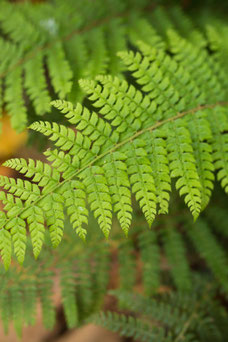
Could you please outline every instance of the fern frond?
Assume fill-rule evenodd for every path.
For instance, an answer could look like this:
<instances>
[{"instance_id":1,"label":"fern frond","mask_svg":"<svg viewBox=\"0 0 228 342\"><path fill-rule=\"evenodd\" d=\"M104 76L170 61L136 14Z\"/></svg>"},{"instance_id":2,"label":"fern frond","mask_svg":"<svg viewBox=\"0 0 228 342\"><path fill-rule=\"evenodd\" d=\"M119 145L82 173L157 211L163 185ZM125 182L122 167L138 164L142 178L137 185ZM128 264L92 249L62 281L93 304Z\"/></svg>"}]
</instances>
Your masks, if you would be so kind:
<instances>
[{"instance_id":1,"label":"fern frond","mask_svg":"<svg viewBox=\"0 0 228 342\"><path fill-rule=\"evenodd\" d=\"M222 329L216 319L216 303L214 303L207 297L212 293L203 287L205 296L201 297L203 293L197 289L197 298L188 297L190 305L186 306L176 307L175 303L181 298L181 304L186 303L185 298L178 293L166 296L159 296L152 300L142 296L117 290L111 291L111 294L117 297L119 302L125 301L125 305L131 313L119 314L112 312L103 312L91 317L91 321L112 331L119 332L119 334L128 337L133 337L134 340L151 341L162 341L166 342L177 341L190 341L197 340L199 335L201 341L208 341L212 337L214 341L222 341ZM223 317L220 314L220 319Z\"/></svg>"},{"instance_id":2,"label":"fern frond","mask_svg":"<svg viewBox=\"0 0 228 342\"><path fill-rule=\"evenodd\" d=\"M17 159L8 161L4 164L18 171L30 179L31 184L25 181L14 181L4 178L3 186L11 193L2 197L7 213L3 226L10 230L15 218L23 229L32 222L33 215L38 215L36 222L40 222L35 230L36 223L29 228L33 235L34 255L38 256L43 240L43 226L46 221L50 233L53 246L57 246L60 242L63 234L64 208L66 207L74 228L81 238L85 240L88 209L93 211L101 229L107 238L111 229L113 212L116 214L123 230L127 233L131 224L132 214L131 193L133 193L149 225L153 222L156 212L167 213L171 188L171 178L175 178L176 187L196 219L209 200L213 187L214 169L218 171L218 177L226 191L227 185L226 179L227 151L226 133L227 127L226 102L222 102L223 94L219 97L221 84L209 62L205 64L212 78L212 85L216 83L212 97L215 103L204 104L206 89L202 82L207 80L201 75L200 81L190 77L191 70L182 66L183 58L170 57L163 51L156 50L144 43L138 43L143 53L123 52L119 54L139 85L135 86L116 77L106 76L99 76L96 81L81 80L80 85L87 94L95 110L90 110L80 104L73 106L70 102L63 100L53 101L52 105L60 110L73 127L69 128L56 123L36 122L31 125L32 129L48 136L58 149L48 149L44 154L53 165L39 161ZM18 256L22 261L24 252L20 246ZM202 61L207 60L207 53L203 50ZM19 243L24 244L21 234ZM195 51L192 56L197 60ZM28 205L34 207L30 211ZM85 203L88 198L88 208Z\"/></svg>"}]
</instances>

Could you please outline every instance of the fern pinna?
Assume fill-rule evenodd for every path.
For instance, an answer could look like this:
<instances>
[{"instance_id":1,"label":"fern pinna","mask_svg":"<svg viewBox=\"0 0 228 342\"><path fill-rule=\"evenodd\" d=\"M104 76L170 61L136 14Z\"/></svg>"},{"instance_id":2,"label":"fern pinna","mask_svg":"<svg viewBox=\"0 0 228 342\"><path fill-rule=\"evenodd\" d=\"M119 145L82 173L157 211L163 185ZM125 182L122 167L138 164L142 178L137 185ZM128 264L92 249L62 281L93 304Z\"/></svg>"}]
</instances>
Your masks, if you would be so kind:
<instances>
[{"instance_id":1,"label":"fern pinna","mask_svg":"<svg viewBox=\"0 0 228 342\"><path fill-rule=\"evenodd\" d=\"M39 121L33 123L30 128L49 137L57 148L50 148L44 153L49 163L18 158L7 161L4 165L20 172L26 179L1 177L0 184L9 193L1 192L1 198L5 209L1 214L1 253L5 266L9 267L12 246L19 262L23 262L25 253L27 236L26 230L27 224L30 231L35 258L39 255L44 239L45 224L49 229L52 244L55 248L61 242L64 226L64 210L66 209L74 229L81 238L85 239L88 220L88 207L92 210L104 235L108 237L112 224L112 215L116 214L123 231L127 234L132 220L131 193L135 197L150 227L157 213L167 213L171 188L171 179L175 179L175 185L196 220L208 202L213 188L214 171L217 171L217 177L225 191L228 192L228 111L223 78L217 72L217 65L212 57L205 50L188 42L170 29L168 37L172 57L164 49L152 47L142 42L138 44L140 51L135 53L131 51L118 53L126 68L134 79L130 83L117 77L105 76L97 76L96 81L80 80L81 89L87 94L91 109L61 100L53 101L52 105L59 109L72 126L72 129L59 124Z\"/></svg>"}]
</instances>

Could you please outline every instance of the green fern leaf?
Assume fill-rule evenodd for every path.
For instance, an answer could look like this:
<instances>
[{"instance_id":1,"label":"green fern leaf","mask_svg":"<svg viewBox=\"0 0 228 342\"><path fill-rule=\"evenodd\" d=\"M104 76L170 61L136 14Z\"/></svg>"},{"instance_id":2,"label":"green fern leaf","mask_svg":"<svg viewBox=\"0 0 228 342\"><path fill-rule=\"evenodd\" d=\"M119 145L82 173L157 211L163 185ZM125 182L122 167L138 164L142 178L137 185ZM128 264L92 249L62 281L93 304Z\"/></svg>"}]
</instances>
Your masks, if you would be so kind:
<instances>
[{"instance_id":1,"label":"green fern leaf","mask_svg":"<svg viewBox=\"0 0 228 342\"><path fill-rule=\"evenodd\" d=\"M196 219L209 201L213 187L214 169L218 171L218 177L226 191L227 185L227 174L226 170L227 158L227 111L223 93L219 96L222 87L207 52L202 47L202 61L208 60L205 66L212 78L211 85L217 84L211 97L214 102L205 105L207 88L202 83L207 79L202 75L191 77L192 69L185 67L184 60L175 44L181 38L175 33L174 40L174 57L168 55L163 49L157 50L141 42L138 45L143 53L121 52L120 55L137 82L135 86L117 77L105 76L98 76L95 81L81 80L80 84L84 92L89 95L90 106L95 110L90 110L78 103L75 107L69 102L61 100L53 101L52 105L60 111L73 127L69 128L56 123L36 122L31 125L32 129L45 135L55 144L55 149L50 148L44 153L51 165L47 163L19 158L7 161L5 165L18 171L30 180L15 180L5 177L1 178L1 185L9 194L2 193L1 197L7 213L2 222L3 228L12 233L16 221L25 231L27 223L32 237L32 241L35 257L39 255L44 239L44 226L46 221L50 233L52 244L56 247L62 239L64 226L64 209L66 208L75 231L84 240L86 236L86 226L88 222L88 208L92 211L106 237L108 236L112 225L112 216L115 212L123 230L127 235L132 219L131 193L133 193L149 225L153 222L156 212L167 213L171 188L171 178L175 178L176 187ZM20 234L12 240L15 246L18 237L17 256L23 260L25 239ZM199 45L191 58L197 63L197 53L201 51ZM184 46L190 44L182 40Z\"/></svg>"}]
</instances>

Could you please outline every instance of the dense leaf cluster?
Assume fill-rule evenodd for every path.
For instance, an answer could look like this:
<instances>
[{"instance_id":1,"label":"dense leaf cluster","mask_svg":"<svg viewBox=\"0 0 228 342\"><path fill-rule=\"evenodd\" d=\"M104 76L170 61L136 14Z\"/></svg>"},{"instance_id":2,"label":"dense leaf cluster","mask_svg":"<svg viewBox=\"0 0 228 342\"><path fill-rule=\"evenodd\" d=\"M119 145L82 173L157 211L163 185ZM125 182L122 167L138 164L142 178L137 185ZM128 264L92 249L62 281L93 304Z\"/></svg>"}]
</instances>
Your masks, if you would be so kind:
<instances>
[{"instance_id":1,"label":"dense leaf cluster","mask_svg":"<svg viewBox=\"0 0 228 342\"><path fill-rule=\"evenodd\" d=\"M141 265L141 281L146 295L154 296L163 284L189 296L191 305L181 299L177 310L173 310L173 304L178 302L176 295L164 305L160 297L153 303L119 294L121 305L128 299L127 309L140 314L139 318L105 314L95 318L97 322L124 335L148 341L211 341L222 341L225 334L219 324L226 315L220 305L216 306L211 294L208 301L200 301L202 292L194 298L191 292L195 287L193 251L203 260L203 271L208 268L224 293L228 290L227 257L221 240L227 238L227 212L217 205L198 218L209 203L216 178L226 193L228 192L228 73L228 26L222 18L209 11L196 14L192 22L178 7L163 8L146 1L92 1L55 0L34 6L27 3L15 5L3 0L0 5L0 46L2 53L0 57L0 104L9 112L14 127L19 130L27 126L27 108L31 112L30 123L34 115L42 115L54 108L61 113L68 125L49 121L34 121L29 128L48 137L50 144L44 155L46 161L18 158L6 161L4 165L18 172L19 178L0 177L0 198L4 207L0 214L0 250L4 268L9 269L12 254L24 267L14 264L6 273L1 266L0 303L2 319L6 329L11 318L19 335L24 322L31 325L34 321L37 298L41 303L44 323L49 329L54 323L54 310L51 298L54 274L52 270L58 268L65 316L69 327L75 326L98 308L108 282L109 251L102 237L97 239L89 224L91 211L104 236L108 237L116 220L129 239L124 241L115 240L119 267L119 288L131 292L136 284L137 263ZM165 216L156 221L152 230L146 230L141 222L136 228L136 203L150 227L157 214L168 214L171 200L175 194L175 187L196 221L194 225L187 220L182 210L180 215ZM75 232L84 241L88 232L88 244L78 241ZM161 255L168 265L166 271L162 265ZM51 246L56 247L62 242L56 253L52 253ZM74 230L67 229L66 217ZM139 303L137 307L132 307L132 302ZM180 202L175 198L174 208ZM57 96L59 100L49 101ZM98 228L93 222L92 229Z\"/></svg>"}]
</instances>

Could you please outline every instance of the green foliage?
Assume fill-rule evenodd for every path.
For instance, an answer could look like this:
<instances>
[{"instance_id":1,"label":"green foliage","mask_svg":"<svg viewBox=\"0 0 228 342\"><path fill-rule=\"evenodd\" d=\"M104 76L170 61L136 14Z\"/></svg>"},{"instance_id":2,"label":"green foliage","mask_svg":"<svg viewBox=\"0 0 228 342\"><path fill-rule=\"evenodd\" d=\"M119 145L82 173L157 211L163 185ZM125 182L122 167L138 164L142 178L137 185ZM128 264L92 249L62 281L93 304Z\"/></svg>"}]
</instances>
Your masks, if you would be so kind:
<instances>
[{"instance_id":1,"label":"green foliage","mask_svg":"<svg viewBox=\"0 0 228 342\"><path fill-rule=\"evenodd\" d=\"M106 291L108 278L109 252L107 244L103 240L101 234L95 234L92 240L88 241L86 245L80 240L78 240L67 224L65 237L62 242L61 246L55 254L52 250L50 238L45 233L46 246L39 260L35 261L32 255L32 244L29 240L28 250L23 267L14 265L6 272L2 265L0 269L1 278L0 285L1 290L0 301L0 311L5 333L7 333L10 321L14 321L14 326L18 336L22 336L22 327L28 325L34 325L36 321L37 307L37 303L40 302L42 311L43 323L47 329L52 329L56 321L56 311L53 293L60 292L64 312L67 325L70 328L77 326L90 314L100 307L100 302ZM100 244L99 254L94 259L94 247L98 244Z\"/></svg>"},{"instance_id":2,"label":"green foliage","mask_svg":"<svg viewBox=\"0 0 228 342\"><path fill-rule=\"evenodd\" d=\"M36 116L41 116L51 111L50 100L57 96L62 99L81 100L83 95L77 84L78 80L82 77L94 78L96 75L108 72L114 75L118 75L123 71L123 66L115 54L126 47L128 39L127 29L131 30L133 40L136 28L134 23L129 18L133 15L140 25L141 10L143 12L150 1L145 1L132 7L134 0L127 0L123 5L121 1L116 1L112 4L108 1L104 3L100 0L95 3L88 2L82 6L80 1L74 1L68 0L63 2L56 0L52 2L46 1L35 5L30 2L13 4L9 1L1 1L0 8L0 47L2 52L0 59L0 105L5 107L11 118L12 125L16 130L21 131L27 127L27 115L30 123L33 117L29 112L34 111ZM143 38L143 32L137 31L138 40ZM125 14L127 8L132 8L132 13ZM150 29L149 23L145 22L144 24Z\"/></svg>"},{"instance_id":3,"label":"green foliage","mask_svg":"<svg viewBox=\"0 0 228 342\"><path fill-rule=\"evenodd\" d=\"M218 304L216 298L220 298L222 293L227 294L228 279L227 268L227 258L221 237L221 230L217 230L214 223L207 223L207 216L213 222L217 216L215 212L220 209L215 207L214 214L209 208L205 212L204 216L193 225L187 213L179 217L178 213L181 209L180 203L176 201L176 208L172 208L171 214L164 217L160 222L156 221L152 230L145 229L144 219L138 214L134 218L134 224L128 238L123 241L116 227L112 233L112 241L106 242L94 219L90 217L89 234L86 244L78 238L72 230L69 222L67 222L63 239L60 247L53 252L49 235L45 233L45 247L37 260L34 260L32 253L32 240L28 239L28 249L23 267L14 263L7 272L1 264L0 268L1 276L0 286L1 290L0 303L0 310L4 328L6 333L9 324L12 320L18 335L20 336L24 326L35 324L36 320L37 302L41 304L44 326L48 329L52 329L56 321L56 310L53 293L60 293L66 324L69 328L77 327L88 321L94 321L94 316L101 310L109 282L114 283L111 287L117 288L120 293L118 297L121 310L136 312L135 318L120 317L116 314L104 314L100 317L96 316L95 322L103 325L112 330L116 327L116 331L129 331L133 337L154 336L158 338L158 331L154 331L148 320L141 322L141 315L147 315L155 317L164 324L169 324L171 342L176 331L181 331L192 314L195 306L203 309L202 316L197 316L198 329L209 338L207 332L209 321L205 317L212 316L211 309L218 310L218 315L222 315L216 322L220 330L226 328L224 322L227 314L222 306ZM137 296L133 301L133 294L138 285L146 298L139 301ZM116 255L115 276L110 271L114 257ZM223 217L224 226L227 226L228 216L220 207ZM212 293L208 291L214 283ZM210 306L208 301L204 302L205 296L210 302ZM164 292L171 296L160 295ZM194 271L196 264L198 272ZM202 329L205 320L206 327Z\"/></svg>"},{"instance_id":4,"label":"green foliage","mask_svg":"<svg viewBox=\"0 0 228 342\"><path fill-rule=\"evenodd\" d=\"M55 325L55 310L52 298L54 280L58 277L66 323L70 329L82 323L101 308L109 279L110 252L114 250L118 266L117 285L123 292L116 292L122 310L130 310L130 314L104 313L99 316L95 315L92 320L124 335L145 341L224 341L227 314L219 299L227 296L228 282L226 245L227 239L227 212L219 202L204 211L210 201L216 177L226 194L228 190L228 125L227 72L228 68L227 25L222 15L215 16L213 11L199 12L190 19L176 6L165 9L147 1L66 1L56 0L34 6L28 3L14 4L4 0L0 5L0 105L9 112L13 126L20 131L30 123L30 129L49 139L49 146L41 160L17 158L6 161L4 165L20 173L16 179L0 176L0 198L4 207L0 214L0 248L3 264L0 268L0 309L5 332L11 319L20 337L23 325L35 324L37 300L41 304L44 326L49 330ZM32 123L33 118L51 111L51 107L63 117L55 122L38 120ZM196 223L191 222L177 195L182 196ZM130 295L140 283L146 298ZM127 238L125 242L117 229L119 224ZM216 189L218 202L224 195ZM202 274L198 282L195 269ZM209 281L217 285L211 289L208 285ZM157 219L153 224L157 214L167 214ZM111 247L107 239L111 233L112 238ZM170 292L169 296L159 295L163 292ZM27 119L27 109L32 115ZM151 228L145 227L145 219Z\"/></svg>"},{"instance_id":5,"label":"green foliage","mask_svg":"<svg viewBox=\"0 0 228 342\"><path fill-rule=\"evenodd\" d=\"M160 341L164 342L191 341L223 341L226 336L227 331L220 325L222 320L223 325L227 319L227 314L219 302L212 300L213 292L212 288L207 288L204 283L199 285L190 296L177 293L173 293L164 295L158 295L151 299L138 295L118 290L112 292L120 302L124 304L129 313L125 314L121 314L114 312L104 312L100 314L96 314L92 319L93 322L106 328L112 331L117 332L122 336L131 337L135 340L146 341Z\"/></svg>"},{"instance_id":6,"label":"green foliage","mask_svg":"<svg viewBox=\"0 0 228 342\"><path fill-rule=\"evenodd\" d=\"M60 100L53 101L52 105L62 112L73 128L68 128L63 125L46 121L36 121L29 128L48 137L56 147L45 152L47 159L52 165L40 161L26 160L21 158L9 160L4 165L20 172L31 180L15 180L2 177L0 185L9 193L1 192L1 198L6 210L2 215L2 228L11 233L13 246L19 262L23 263L26 245L26 225L28 224L32 237L35 258L39 254L44 238L44 222L49 229L53 247L57 247L63 237L64 221L64 208L68 210L74 229L85 240L88 209L92 210L104 235L108 237L112 224L113 213L116 214L123 231L127 234L132 220L131 192L134 195L149 225L153 223L156 213L167 213L171 188L171 179L175 179L175 186L196 219L209 201L213 187L214 171L217 170L217 178L227 193L228 172L227 133L228 125L226 95L222 92L223 86L214 69L211 58L205 48L199 48L170 30L171 38L170 47L173 57L162 49L157 49L143 43L139 43L140 52L123 52L119 54L135 81L130 83L117 77L105 76L98 76L96 81L80 80L81 89L87 94L91 109L78 103L75 107L71 102ZM7 245L3 252L7 267L9 263L11 243L7 233L4 234ZM194 76L192 67L193 63L203 63L205 69L203 74ZM167 238L175 244L182 250L181 238L167 234ZM193 60L180 54L190 45ZM207 87L208 82L206 75L210 78L210 91ZM15 230L15 222L19 228Z\"/></svg>"},{"instance_id":7,"label":"green foliage","mask_svg":"<svg viewBox=\"0 0 228 342\"><path fill-rule=\"evenodd\" d=\"M163 285L171 286L181 293L192 293L193 289L194 281L192 270L196 267L200 270L206 270L223 291L227 294L228 284L228 274L227 270L228 262L226 250L227 236L227 227L228 217L227 213L220 208L215 206L214 213L209 209L206 210L204 215L195 222L197 223L192 223L186 213L182 216L177 215L182 208L176 200L175 207L172 204L172 209L170 214L155 222L151 230L145 229L145 223L138 217L134 217L133 226L127 241L121 243L119 247L119 288L129 292L134 290L139 278L142 285L144 292L147 296L153 296L159 289ZM217 219L217 210L222 212L224 232L214 225L214 220ZM210 221L206 220L209 215ZM141 265L140 270L137 265Z\"/></svg>"},{"instance_id":8,"label":"green foliage","mask_svg":"<svg viewBox=\"0 0 228 342\"><path fill-rule=\"evenodd\" d=\"M117 56L117 52L125 50L129 44L135 47L141 41L161 51L168 48L177 54L176 58L193 71L192 75L198 85L199 79L205 78L204 88L210 92L210 86L215 85L215 77L210 77L210 72L202 55L201 62L205 66L199 69L198 49L209 47L214 53L208 66L215 68L218 77L225 87L221 91L226 92L227 81L220 67L227 69L227 45L222 43L226 41L227 27L223 18L213 16L213 12L208 11L194 17L198 25L202 27L206 34L207 38L201 33L179 7L170 7L167 14L162 7L157 6L158 0L152 3L148 0L137 2L133 0L111 2L98 0L96 3L87 1L83 7L80 1L67 0L63 2L56 0L51 2L47 1L40 3L35 6L29 2L17 4L5 0L0 3L0 46L2 53L0 59L0 108L4 107L10 115L13 127L19 131L27 128L27 121L31 122L35 118L51 111L50 101L57 96L74 102L82 99L84 95L78 85L78 79L83 78L92 79L101 74L110 74L122 77L124 69L123 65ZM183 76L179 77L179 81L183 82ZM192 49L192 44L197 49ZM196 88L192 89L196 93Z\"/></svg>"}]
</instances>

